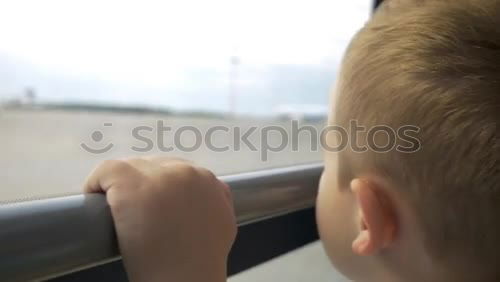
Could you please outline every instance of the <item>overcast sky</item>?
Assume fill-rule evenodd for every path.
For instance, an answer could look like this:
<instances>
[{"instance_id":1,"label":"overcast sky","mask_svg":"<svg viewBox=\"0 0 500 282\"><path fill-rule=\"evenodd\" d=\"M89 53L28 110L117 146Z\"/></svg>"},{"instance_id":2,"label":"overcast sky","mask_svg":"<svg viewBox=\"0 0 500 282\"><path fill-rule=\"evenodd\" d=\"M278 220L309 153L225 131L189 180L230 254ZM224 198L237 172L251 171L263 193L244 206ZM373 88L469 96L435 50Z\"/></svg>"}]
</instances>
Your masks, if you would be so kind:
<instances>
[{"instance_id":1,"label":"overcast sky","mask_svg":"<svg viewBox=\"0 0 500 282\"><path fill-rule=\"evenodd\" d=\"M75 76L90 76L105 80L158 87L167 83L165 78L180 83L188 79L183 71L192 68L208 68L224 70L228 68L230 56L235 55L247 66L323 64L338 62L350 38L363 24L369 16L372 3L368 0L302 0L298 1L266 0L186 0L166 1L84 0L80 1L64 0L0 0L0 52L55 72L69 73Z\"/></svg>"}]
</instances>

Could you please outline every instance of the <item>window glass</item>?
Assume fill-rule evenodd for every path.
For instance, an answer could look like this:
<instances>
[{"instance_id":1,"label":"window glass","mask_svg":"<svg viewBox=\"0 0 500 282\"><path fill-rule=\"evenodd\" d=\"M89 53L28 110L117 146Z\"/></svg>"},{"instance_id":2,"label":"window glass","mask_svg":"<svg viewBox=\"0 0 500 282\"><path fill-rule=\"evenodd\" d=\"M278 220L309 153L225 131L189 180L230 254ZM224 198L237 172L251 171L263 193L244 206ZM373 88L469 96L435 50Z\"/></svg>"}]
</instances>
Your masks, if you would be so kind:
<instances>
[{"instance_id":1,"label":"window glass","mask_svg":"<svg viewBox=\"0 0 500 282\"><path fill-rule=\"evenodd\" d=\"M190 159L210 168L220 175L224 174L321 161L321 148L318 138L328 113L328 93L337 73L341 57L351 37L368 19L372 2L367 0L334 1L330 0L268 1L217 0L203 1L94 1L27 1L0 1L0 180L0 201L43 197L77 193L86 175L99 161L127 156L162 154Z\"/></svg>"}]
</instances>

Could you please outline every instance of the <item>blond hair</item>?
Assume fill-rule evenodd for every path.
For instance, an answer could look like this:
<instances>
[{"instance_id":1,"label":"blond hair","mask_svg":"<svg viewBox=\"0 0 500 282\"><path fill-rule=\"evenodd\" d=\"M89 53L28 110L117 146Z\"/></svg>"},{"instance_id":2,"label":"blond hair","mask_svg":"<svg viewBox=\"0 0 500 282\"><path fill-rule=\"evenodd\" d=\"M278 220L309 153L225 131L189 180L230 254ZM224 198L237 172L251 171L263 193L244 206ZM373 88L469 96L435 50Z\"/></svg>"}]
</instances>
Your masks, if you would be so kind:
<instances>
[{"instance_id":1,"label":"blond hair","mask_svg":"<svg viewBox=\"0 0 500 282\"><path fill-rule=\"evenodd\" d=\"M386 176L403 189L415 211L425 236L425 244L430 254L438 261L464 263L481 271L490 277L500 277L500 175L498 161L500 157L499 131L497 127L500 117L500 0L472 1L454 0L450 1L416 1L399 5L386 4L354 38L345 56L339 82L335 121L345 126L353 117L366 126L382 124L396 128L406 124L419 127L418 137L421 147L419 151L412 153L397 152L364 154L363 161L358 163L341 154L340 169L345 181L369 169Z\"/></svg>"}]
</instances>

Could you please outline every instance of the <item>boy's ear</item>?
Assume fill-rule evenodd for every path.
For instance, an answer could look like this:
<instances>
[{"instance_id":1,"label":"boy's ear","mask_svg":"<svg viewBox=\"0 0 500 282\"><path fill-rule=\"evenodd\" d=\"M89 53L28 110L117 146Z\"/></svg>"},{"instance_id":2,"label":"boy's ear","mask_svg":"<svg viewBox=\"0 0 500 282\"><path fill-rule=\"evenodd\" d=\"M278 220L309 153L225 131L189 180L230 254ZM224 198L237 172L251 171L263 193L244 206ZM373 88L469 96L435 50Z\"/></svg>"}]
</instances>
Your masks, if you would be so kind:
<instances>
[{"instance_id":1,"label":"boy's ear","mask_svg":"<svg viewBox=\"0 0 500 282\"><path fill-rule=\"evenodd\" d=\"M357 236L352 245L353 252L359 255L372 255L388 247L394 242L397 229L397 221L394 208L390 203L389 196L386 192L374 183L367 180L355 179L351 183L351 189L355 197L357 210L359 217L359 227Z\"/></svg>"}]
</instances>

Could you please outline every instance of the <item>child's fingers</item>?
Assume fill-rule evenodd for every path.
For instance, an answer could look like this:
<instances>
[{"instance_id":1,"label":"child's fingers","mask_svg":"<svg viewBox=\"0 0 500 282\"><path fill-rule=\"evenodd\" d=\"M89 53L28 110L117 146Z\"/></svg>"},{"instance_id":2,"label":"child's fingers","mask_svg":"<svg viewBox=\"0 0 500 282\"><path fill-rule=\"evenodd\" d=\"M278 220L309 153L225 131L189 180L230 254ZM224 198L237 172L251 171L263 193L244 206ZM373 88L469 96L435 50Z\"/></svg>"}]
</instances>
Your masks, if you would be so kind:
<instances>
[{"instance_id":1,"label":"child's fingers","mask_svg":"<svg viewBox=\"0 0 500 282\"><path fill-rule=\"evenodd\" d=\"M87 179L84 186L84 193L99 193L106 192L115 184L119 181L128 185L128 186L136 184L141 177L139 171L126 161L120 160L108 160L100 164L90 175Z\"/></svg>"},{"instance_id":2,"label":"child's fingers","mask_svg":"<svg viewBox=\"0 0 500 282\"><path fill-rule=\"evenodd\" d=\"M187 164L194 165L194 162L185 159L174 157L170 157L152 156L141 157L143 159L162 166L167 165L174 163L182 163Z\"/></svg>"},{"instance_id":3,"label":"child's fingers","mask_svg":"<svg viewBox=\"0 0 500 282\"><path fill-rule=\"evenodd\" d=\"M226 196L230 201L231 203L233 202L233 198L230 186L224 182L222 181L220 181L221 184L223 188L224 192Z\"/></svg>"},{"instance_id":4,"label":"child's fingers","mask_svg":"<svg viewBox=\"0 0 500 282\"><path fill-rule=\"evenodd\" d=\"M218 186L222 189L227 203L234 216L235 214L235 210L234 206L233 197L230 186L224 182L222 181L216 180L220 183L219 184Z\"/></svg>"}]
</instances>

